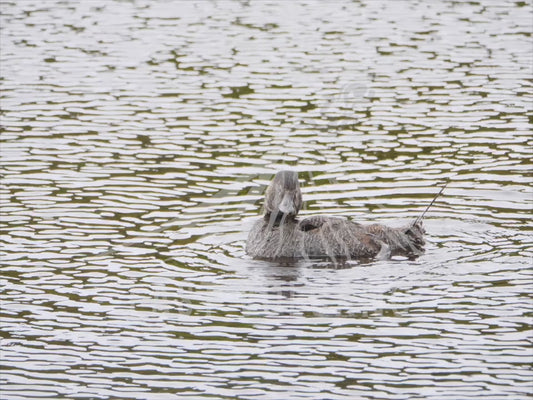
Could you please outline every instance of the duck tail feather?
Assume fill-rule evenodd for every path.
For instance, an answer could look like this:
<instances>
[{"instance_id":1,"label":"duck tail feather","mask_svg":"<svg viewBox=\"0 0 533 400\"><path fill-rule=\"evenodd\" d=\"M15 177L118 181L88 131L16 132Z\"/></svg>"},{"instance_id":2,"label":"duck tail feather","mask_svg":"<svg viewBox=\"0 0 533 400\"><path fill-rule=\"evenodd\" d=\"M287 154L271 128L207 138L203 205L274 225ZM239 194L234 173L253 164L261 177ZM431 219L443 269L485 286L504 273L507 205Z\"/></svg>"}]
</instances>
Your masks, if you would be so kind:
<instances>
[{"instance_id":1,"label":"duck tail feather","mask_svg":"<svg viewBox=\"0 0 533 400\"><path fill-rule=\"evenodd\" d=\"M450 180L446 180L440 190L437 194L432 200L423 212L423 213L416 218L413 222L409 228L410 229L416 226L421 226L421 223L425 215L435 202L440 196L443 192L444 190L447 186Z\"/></svg>"}]
</instances>

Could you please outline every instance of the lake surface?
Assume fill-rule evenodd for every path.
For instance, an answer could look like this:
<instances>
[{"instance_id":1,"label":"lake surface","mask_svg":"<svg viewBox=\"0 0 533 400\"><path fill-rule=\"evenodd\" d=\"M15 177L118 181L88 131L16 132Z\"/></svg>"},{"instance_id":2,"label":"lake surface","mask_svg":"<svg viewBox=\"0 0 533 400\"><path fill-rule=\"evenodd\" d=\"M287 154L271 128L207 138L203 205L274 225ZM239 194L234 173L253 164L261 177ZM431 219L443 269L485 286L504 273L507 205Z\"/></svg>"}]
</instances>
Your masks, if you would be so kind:
<instances>
[{"instance_id":1,"label":"lake surface","mask_svg":"<svg viewBox=\"0 0 533 400\"><path fill-rule=\"evenodd\" d=\"M532 5L521 1L452 2L384 1L291 2L203 1L3 1L0 37L2 198L1 353L0 398L5 399L484 399L524 399L532 397L532 203ZM398 259L361 264L312 261L281 264L250 260L243 250L248 229L260 215L264 188L279 169L298 170L306 203L302 214L342 215L362 223L381 222L399 227L419 215L437 192L442 181L449 180L447 189L425 218L428 244L425 255L414 261Z\"/></svg>"}]
</instances>

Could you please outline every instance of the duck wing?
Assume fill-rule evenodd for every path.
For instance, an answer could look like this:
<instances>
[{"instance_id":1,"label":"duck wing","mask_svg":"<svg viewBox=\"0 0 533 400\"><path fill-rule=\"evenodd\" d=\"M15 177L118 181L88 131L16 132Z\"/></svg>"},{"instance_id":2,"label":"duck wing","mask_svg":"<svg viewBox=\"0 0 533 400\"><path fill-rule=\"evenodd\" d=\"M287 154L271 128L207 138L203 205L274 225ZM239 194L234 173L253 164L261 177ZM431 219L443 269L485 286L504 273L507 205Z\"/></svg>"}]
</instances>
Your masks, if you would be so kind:
<instances>
[{"instance_id":1,"label":"duck wing","mask_svg":"<svg viewBox=\"0 0 533 400\"><path fill-rule=\"evenodd\" d=\"M367 233L362 225L350 221L344 218L325 216L312 216L299 221L298 228L303 234L304 247L308 255L313 256L322 256L352 258L371 258L376 256L379 252L382 246L382 242L375 239L374 235Z\"/></svg>"},{"instance_id":2,"label":"duck wing","mask_svg":"<svg viewBox=\"0 0 533 400\"><path fill-rule=\"evenodd\" d=\"M349 221L345 220L347 219L337 217L325 216L317 215L319 216L313 216L307 217L299 221L298 226L300 230L306 232L319 229L327 225L328 228L334 228L344 224Z\"/></svg>"}]
</instances>

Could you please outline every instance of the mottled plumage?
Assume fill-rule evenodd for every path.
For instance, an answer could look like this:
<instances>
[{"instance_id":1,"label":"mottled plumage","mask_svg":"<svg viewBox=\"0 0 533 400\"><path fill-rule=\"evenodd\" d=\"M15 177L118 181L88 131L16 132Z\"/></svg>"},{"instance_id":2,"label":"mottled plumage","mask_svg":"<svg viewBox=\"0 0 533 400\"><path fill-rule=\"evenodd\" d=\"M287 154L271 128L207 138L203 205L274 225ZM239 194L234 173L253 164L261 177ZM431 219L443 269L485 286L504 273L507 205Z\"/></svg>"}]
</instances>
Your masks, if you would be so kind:
<instances>
[{"instance_id":1,"label":"mottled plumage","mask_svg":"<svg viewBox=\"0 0 533 400\"><path fill-rule=\"evenodd\" d=\"M265 197L265 216L255 223L249 234L246 246L247 253L254 258L268 260L325 257L340 259L384 259L396 255L416 257L424 252L424 232L421 221L402 228L391 228L380 224L362 225L339 217L313 216L298 220L297 215L302 205L302 198L299 186L297 173L292 171L280 171L268 187Z\"/></svg>"}]
</instances>

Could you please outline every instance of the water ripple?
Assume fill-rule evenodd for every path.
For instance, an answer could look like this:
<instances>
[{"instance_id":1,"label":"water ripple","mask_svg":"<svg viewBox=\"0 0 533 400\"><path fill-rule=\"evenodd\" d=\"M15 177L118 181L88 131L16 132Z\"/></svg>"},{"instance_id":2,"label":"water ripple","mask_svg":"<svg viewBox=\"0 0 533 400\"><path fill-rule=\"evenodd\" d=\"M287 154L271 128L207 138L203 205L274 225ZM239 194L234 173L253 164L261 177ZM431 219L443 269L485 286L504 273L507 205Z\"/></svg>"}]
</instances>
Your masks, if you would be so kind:
<instances>
[{"instance_id":1,"label":"water ripple","mask_svg":"<svg viewBox=\"0 0 533 400\"><path fill-rule=\"evenodd\" d=\"M0 397L12 399L46 398L155 399L239 398L368 399L524 399L531 396L531 263L533 252L530 223L532 202L531 155L531 9L525 2L463 3L448 1L423 4L413 1L338 2L327 7L311 2L263 3L219 2L92 2L4 2L2 16L1 85L1 210L2 278ZM306 203L301 215L322 214L341 215L356 221L400 225L420 215L443 181L449 181L446 191L426 216L427 252L416 261L397 259L363 264L314 260L283 264L250 260L243 251L247 232L259 214L265 187L277 169L298 170Z\"/></svg>"}]
</instances>

